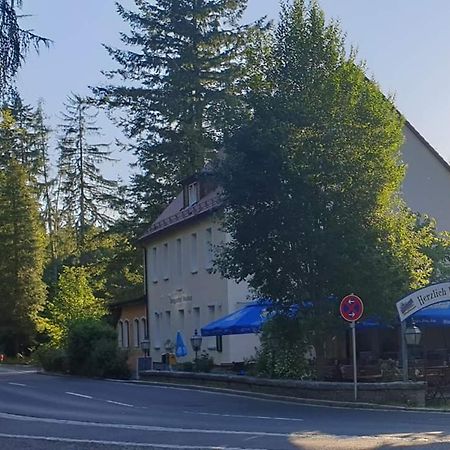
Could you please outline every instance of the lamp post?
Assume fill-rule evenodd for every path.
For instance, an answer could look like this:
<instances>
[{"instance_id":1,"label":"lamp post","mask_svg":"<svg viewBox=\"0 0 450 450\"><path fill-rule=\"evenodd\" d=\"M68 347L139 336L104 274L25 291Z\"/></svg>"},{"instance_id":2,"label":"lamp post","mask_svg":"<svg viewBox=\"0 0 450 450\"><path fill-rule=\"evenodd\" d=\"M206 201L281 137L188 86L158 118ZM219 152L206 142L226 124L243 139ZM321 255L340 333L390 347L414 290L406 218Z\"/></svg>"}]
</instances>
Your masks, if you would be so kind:
<instances>
[{"instance_id":1,"label":"lamp post","mask_svg":"<svg viewBox=\"0 0 450 450\"><path fill-rule=\"evenodd\" d=\"M422 336L422 333L419 327L418 327L413 323L412 325L405 328L404 331L404 338L406 345L406 354L407 352L407 348L408 346L414 348L415 348L420 345L421 340ZM413 369L415 369L415 366L413 366ZM406 359L407 361L407 357L406 355ZM407 367L406 370L407 372Z\"/></svg>"},{"instance_id":2,"label":"lamp post","mask_svg":"<svg viewBox=\"0 0 450 450\"><path fill-rule=\"evenodd\" d=\"M197 329L195 329L194 334L190 339L191 344L192 348L195 353L195 363L197 369L198 353L201 349L202 339L201 335L198 335L198 333Z\"/></svg>"}]
</instances>

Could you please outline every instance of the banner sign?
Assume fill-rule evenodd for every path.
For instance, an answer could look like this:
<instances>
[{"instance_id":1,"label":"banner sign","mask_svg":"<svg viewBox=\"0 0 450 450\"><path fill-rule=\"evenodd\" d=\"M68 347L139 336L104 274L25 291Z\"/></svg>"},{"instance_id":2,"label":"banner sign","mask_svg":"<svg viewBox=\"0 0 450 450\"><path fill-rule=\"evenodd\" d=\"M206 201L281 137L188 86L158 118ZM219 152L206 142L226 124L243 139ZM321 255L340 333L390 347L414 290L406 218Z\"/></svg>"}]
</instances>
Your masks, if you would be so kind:
<instances>
[{"instance_id":1,"label":"banner sign","mask_svg":"<svg viewBox=\"0 0 450 450\"><path fill-rule=\"evenodd\" d=\"M450 282L445 282L443 283L435 284L421 289L410 294L399 301L396 304L400 320L403 321L415 313L426 307L442 302L450 300Z\"/></svg>"}]
</instances>

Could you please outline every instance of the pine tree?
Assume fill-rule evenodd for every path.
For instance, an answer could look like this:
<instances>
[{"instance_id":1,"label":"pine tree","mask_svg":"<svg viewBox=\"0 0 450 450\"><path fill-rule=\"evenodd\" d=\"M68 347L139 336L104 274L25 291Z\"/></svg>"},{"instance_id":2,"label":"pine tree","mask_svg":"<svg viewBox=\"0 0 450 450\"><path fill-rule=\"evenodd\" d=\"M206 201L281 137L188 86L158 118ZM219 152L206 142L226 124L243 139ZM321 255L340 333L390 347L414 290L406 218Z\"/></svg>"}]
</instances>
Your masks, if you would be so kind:
<instances>
[{"instance_id":1,"label":"pine tree","mask_svg":"<svg viewBox=\"0 0 450 450\"><path fill-rule=\"evenodd\" d=\"M132 178L132 189L137 218L149 223L178 190L180 180L202 169L205 163L213 158L221 144L224 135L232 129L245 109L240 98L244 76L244 67L246 44L261 27L261 22L251 26L238 26L248 0L158 0L154 2L146 0L135 0L137 11L128 11L118 4L118 13L131 26L131 34L122 35L122 42L131 50L107 49L112 58L121 65L120 69L107 73L110 78L120 77L126 82L121 85L109 85L94 90L100 100L112 110L119 108L125 113L117 120L128 137L136 141L132 148L137 158L138 173Z\"/></svg>"},{"instance_id":2,"label":"pine tree","mask_svg":"<svg viewBox=\"0 0 450 450\"><path fill-rule=\"evenodd\" d=\"M11 160L0 173L0 253L2 257L0 261L0 346L9 353L14 354L30 344L35 330L34 322L45 300L45 286L42 280L44 260L45 236L39 215L39 208L34 188L29 186L28 175L25 170L17 161Z\"/></svg>"},{"instance_id":3,"label":"pine tree","mask_svg":"<svg viewBox=\"0 0 450 450\"><path fill-rule=\"evenodd\" d=\"M29 30L21 28L19 23L20 15L17 14L17 8L22 7L22 0L0 0L0 103L7 99L14 91L14 79L23 62L29 48L32 44L37 51L41 44L48 46L51 41Z\"/></svg>"},{"instance_id":4,"label":"pine tree","mask_svg":"<svg viewBox=\"0 0 450 450\"><path fill-rule=\"evenodd\" d=\"M14 95L12 99L0 109L0 167L7 165L11 159L18 161L26 170L30 181L34 183L42 196L44 192L44 180L45 176L44 172L48 171L48 135L49 131L45 126L42 108L40 105L35 109L24 103L18 95Z\"/></svg>"},{"instance_id":5,"label":"pine tree","mask_svg":"<svg viewBox=\"0 0 450 450\"><path fill-rule=\"evenodd\" d=\"M105 178L101 173L100 167L102 163L113 160L110 156L109 144L95 142L92 138L100 136L100 129L96 126L95 121L97 113L91 111L92 107L86 99L74 94L75 96L69 97L61 126L61 135L58 146L60 154L58 165L58 171L60 182L60 196L61 208L66 224L73 225L77 232L79 245L82 250L88 228L95 225L105 225L111 222L111 213L108 209L117 191L117 182Z\"/></svg>"}]
</instances>

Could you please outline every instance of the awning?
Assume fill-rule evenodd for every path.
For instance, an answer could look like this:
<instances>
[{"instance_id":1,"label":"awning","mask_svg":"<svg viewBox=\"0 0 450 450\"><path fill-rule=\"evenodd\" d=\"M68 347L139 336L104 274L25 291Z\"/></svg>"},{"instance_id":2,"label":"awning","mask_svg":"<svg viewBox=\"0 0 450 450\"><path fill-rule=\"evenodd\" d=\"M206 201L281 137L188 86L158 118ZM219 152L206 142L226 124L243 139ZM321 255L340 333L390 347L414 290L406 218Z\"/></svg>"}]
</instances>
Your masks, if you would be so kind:
<instances>
[{"instance_id":1,"label":"awning","mask_svg":"<svg viewBox=\"0 0 450 450\"><path fill-rule=\"evenodd\" d=\"M201 336L211 336L230 335L258 333L261 329L263 324L266 320L268 311L267 310L269 305L266 303L252 303L242 308L231 313L217 320L216 320L201 328Z\"/></svg>"},{"instance_id":2,"label":"awning","mask_svg":"<svg viewBox=\"0 0 450 450\"><path fill-rule=\"evenodd\" d=\"M419 327L436 326L450 326L450 302L446 301L423 309L417 312L413 315L411 317L415 325L418 325Z\"/></svg>"}]
</instances>

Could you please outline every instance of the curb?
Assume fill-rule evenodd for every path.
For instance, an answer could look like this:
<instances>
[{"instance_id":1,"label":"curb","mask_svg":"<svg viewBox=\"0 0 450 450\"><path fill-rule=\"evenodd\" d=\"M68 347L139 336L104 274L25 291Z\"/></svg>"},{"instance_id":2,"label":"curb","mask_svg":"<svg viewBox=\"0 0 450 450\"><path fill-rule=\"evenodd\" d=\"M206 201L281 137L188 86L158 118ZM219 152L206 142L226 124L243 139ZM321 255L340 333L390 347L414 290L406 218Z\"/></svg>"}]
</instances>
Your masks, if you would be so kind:
<instances>
[{"instance_id":1,"label":"curb","mask_svg":"<svg viewBox=\"0 0 450 450\"><path fill-rule=\"evenodd\" d=\"M199 385L191 384L174 383L158 381L134 380L128 380L106 379L107 381L112 382L138 385L161 386L165 386L174 388L198 390L202 391L222 393L226 394L259 399L289 403L295 403L307 406L340 408L372 410L384 410L414 412L428 412L446 414L450 414L450 410L443 410L435 408L426 408L384 404L377 404L361 402L344 402L329 400L322 400L284 396L282 395L260 393L226 388L222 388Z\"/></svg>"}]
</instances>

